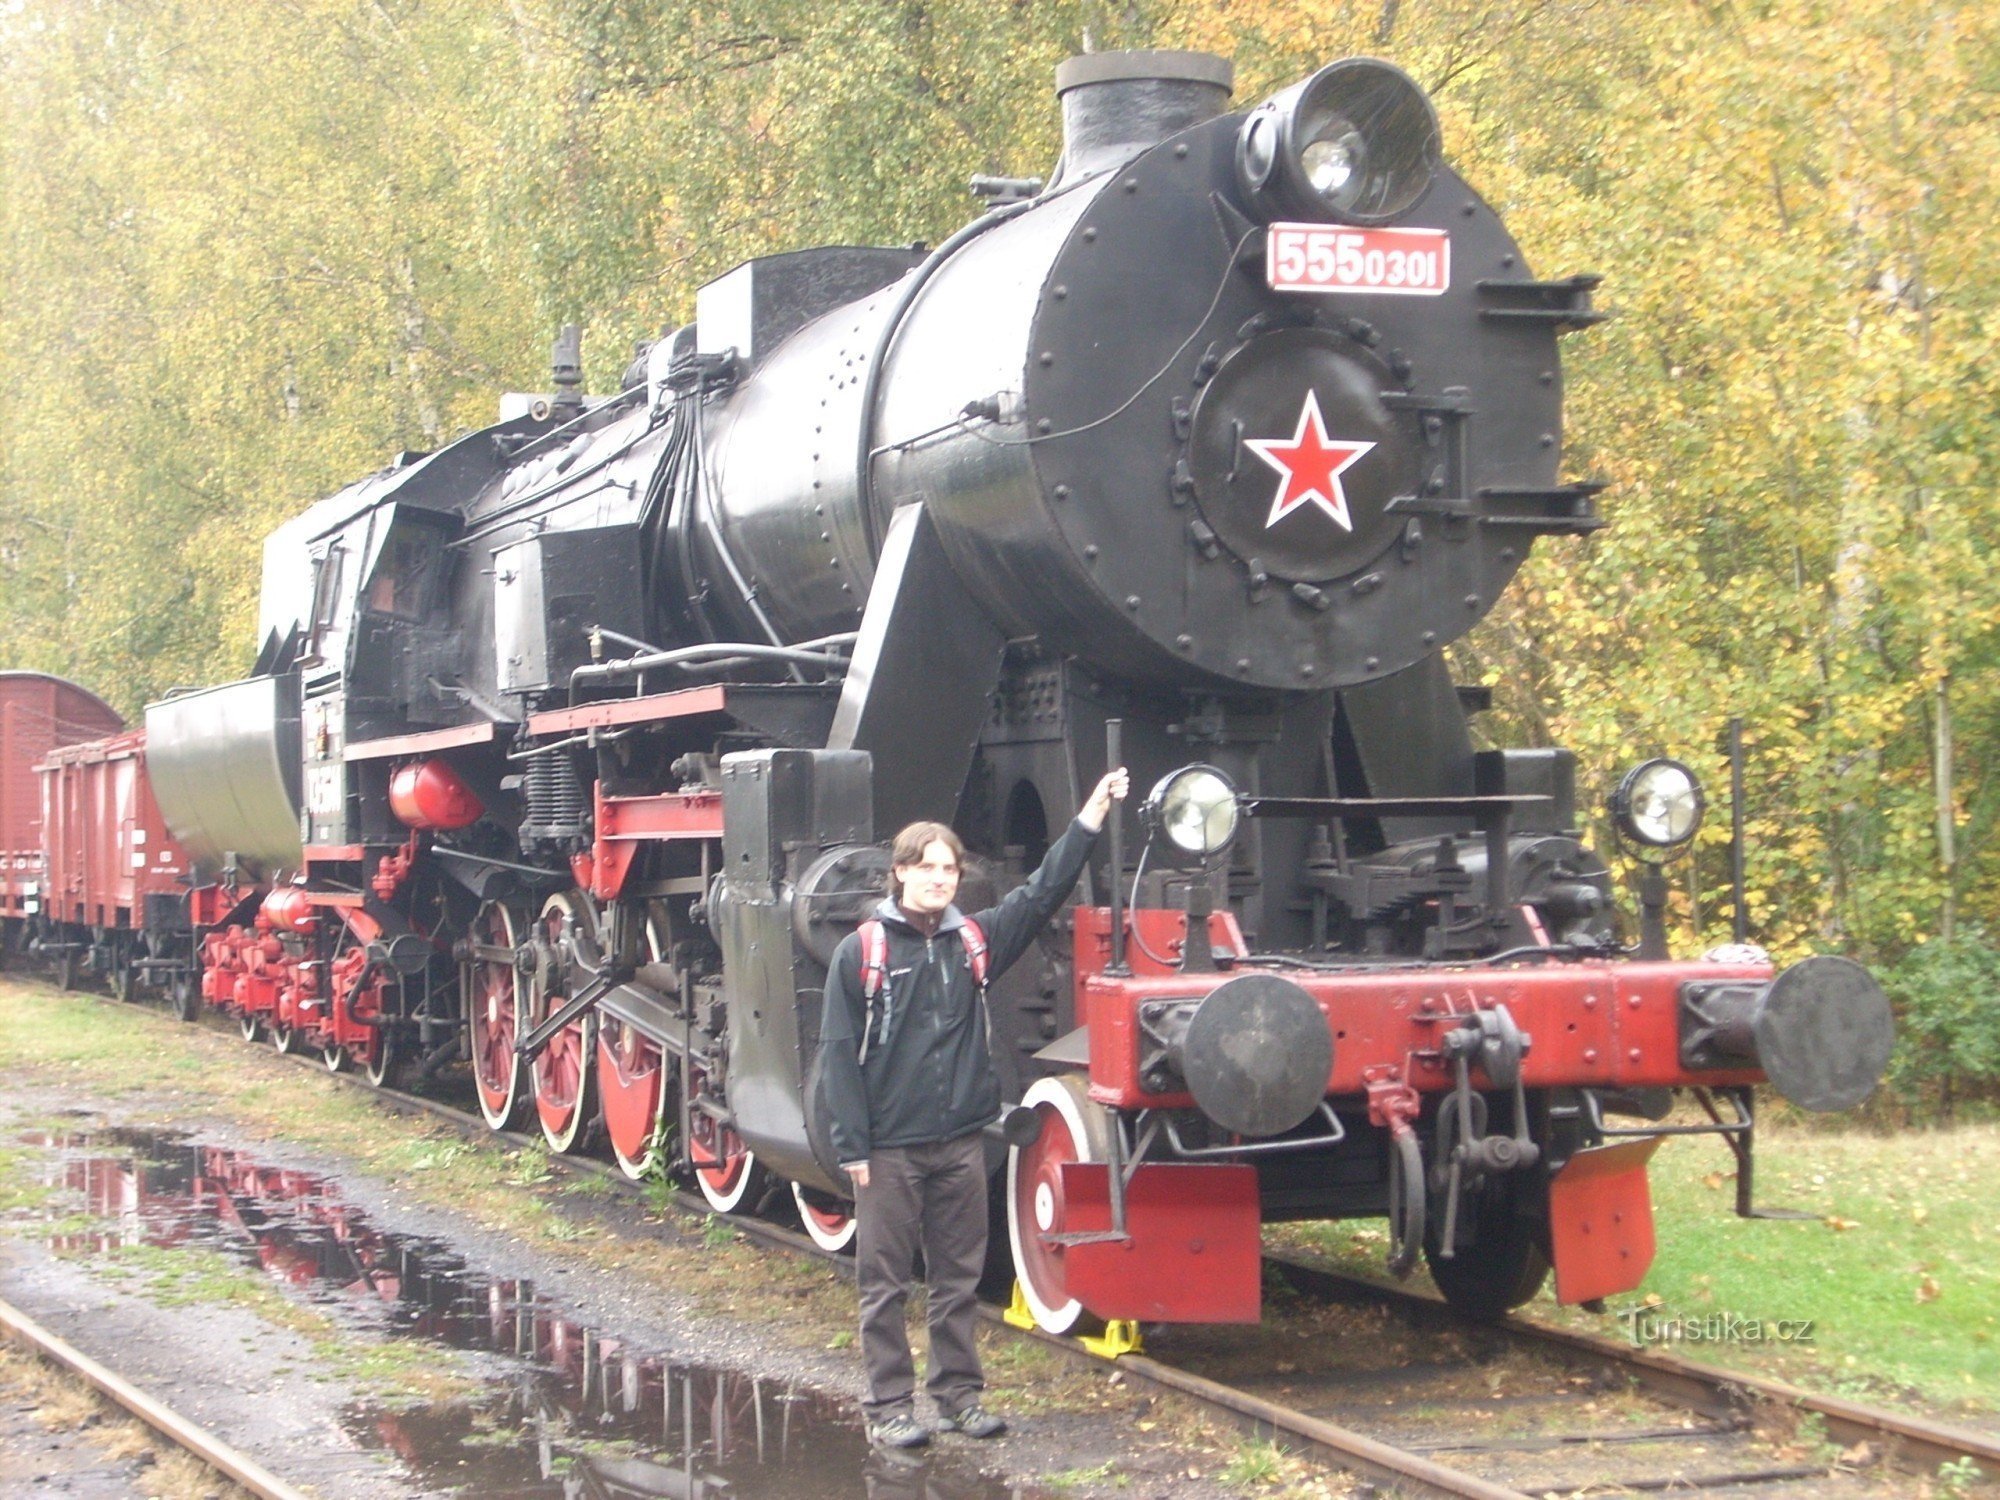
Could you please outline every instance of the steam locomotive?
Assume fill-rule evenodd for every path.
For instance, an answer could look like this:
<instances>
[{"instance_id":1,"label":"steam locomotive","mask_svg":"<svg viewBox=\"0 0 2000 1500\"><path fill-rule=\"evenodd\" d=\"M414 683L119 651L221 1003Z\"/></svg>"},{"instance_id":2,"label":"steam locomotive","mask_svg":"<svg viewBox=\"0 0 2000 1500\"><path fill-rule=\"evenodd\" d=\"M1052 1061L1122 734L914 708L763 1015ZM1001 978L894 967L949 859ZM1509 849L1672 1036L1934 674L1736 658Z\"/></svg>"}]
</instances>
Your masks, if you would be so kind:
<instances>
[{"instance_id":1,"label":"steam locomotive","mask_svg":"<svg viewBox=\"0 0 2000 1500\"><path fill-rule=\"evenodd\" d=\"M1487 695L1452 683L1442 651L1488 612L1537 539L1598 529L1597 484L1560 478L1561 335L1597 321L1591 276L1538 280L1496 213L1444 163L1430 101L1393 65L1350 58L1233 114L1230 64L1200 53L1084 55L1057 70L1065 146L1050 180L979 179L986 211L934 248L825 247L754 259L699 290L694 321L644 348L612 396L584 395L575 330L558 339L551 395L508 397L497 423L429 454L409 453L282 526L266 543L259 655L248 678L151 704L137 750L164 823L147 870L180 883L87 914L56 878L15 924L49 947L382 1082L465 1064L494 1128L534 1121L558 1152L605 1137L625 1171L684 1170L719 1211L789 1189L814 1237L836 1248L851 1234L847 1190L810 1101L825 965L883 888L886 838L917 817L951 821L975 855L961 899L975 907L1025 877L1108 762L1153 790L1102 842L1079 905L990 993L992 1042L1009 1110L990 1141L1022 1303L1037 1324L1256 1319L1263 1222L1385 1216L1396 1271L1422 1256L1454 1306L1496 1316L1553 1279L1560 1300L1588 1303L1639 1284L1654 1249L1646 1173L1667 1089L1691 1090L1739 1159L1739 1210L1751 1213L1752 1086L1767 1081L1808 1109L1851 1108L1874 1088L1892 1042L1887 1000L1860 966L1823 956L1778 972L1753 948L1670 960L1658 865L1646 866L1636 947L1617 940L1607 865L1581 839L1574 757L1559 748L1477 750L1469 727ZM1694 836L1702 793L1685 765L1655 760L1626 776L1612 807L1621 839L1655 857Z\"/></svg>"}]
</instances>

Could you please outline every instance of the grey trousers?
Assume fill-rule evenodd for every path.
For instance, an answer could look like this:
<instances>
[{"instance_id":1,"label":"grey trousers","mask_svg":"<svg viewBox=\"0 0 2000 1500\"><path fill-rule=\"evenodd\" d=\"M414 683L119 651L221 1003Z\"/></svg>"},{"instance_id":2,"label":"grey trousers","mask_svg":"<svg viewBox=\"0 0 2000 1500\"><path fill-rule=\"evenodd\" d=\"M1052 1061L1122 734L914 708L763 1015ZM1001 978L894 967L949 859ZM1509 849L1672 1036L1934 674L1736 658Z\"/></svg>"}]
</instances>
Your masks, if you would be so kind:
<instances>
[{"instance_id":1,"label":"grey trousers","mask_svg":"<svg viewBox=\"0 0 2000 1500\"><path fill-rule=\"evenodd\" d=\"M928 1297L930 1352L926 1388L940 1410L948 1415L976 1403L985 1385L975 1343L977 1316L976 1289L983 1268L988 1230L988 1193L983 1140L977 1131L953 1140L903 1148L876 1149L869 1158L870 1184L857 1192L857 1270L861 1343L870 1391L863 1407L870 1422L913 1411L914 1364L906 1329L905 1310L919 1246L923 1251Z\"/></svg>"}]
</instances>

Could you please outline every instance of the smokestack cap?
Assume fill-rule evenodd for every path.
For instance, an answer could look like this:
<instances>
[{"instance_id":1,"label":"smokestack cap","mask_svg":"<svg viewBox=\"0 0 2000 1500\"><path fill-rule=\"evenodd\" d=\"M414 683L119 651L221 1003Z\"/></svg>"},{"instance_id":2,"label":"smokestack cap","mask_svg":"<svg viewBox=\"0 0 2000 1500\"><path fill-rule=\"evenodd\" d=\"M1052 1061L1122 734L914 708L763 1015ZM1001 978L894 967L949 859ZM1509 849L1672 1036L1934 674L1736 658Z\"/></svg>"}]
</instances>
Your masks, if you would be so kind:
<instances>
[{"instance_id":1,"label":"smokestack cap","mask_svg":"<svg viewBox=\"0 0 2000 1500\"><path fill-rule=\"evenodd\" d=\"M1085 54L1058 63L1055 75L1055 87L1058 95L1088 84L1137 80L1198 83L1233 91L1233 62L1206 52L1179 50L1135 50Z\"/></svg>"},{"instance_id":2,"label":"smokestack cap","mask_svg":"<svg viewBox=\"0 0 2000 1500\"><path fill-rule=\"evenodd\" d=\"M1066 60L1056 69L1056 89L1065 116L1063 157L1050 187L1117 167L1172 136L1224 112L1233 86L1233 63L1208 53L1170 50L1146 50L1087 54Z\"/></svg>"}]
</instances>

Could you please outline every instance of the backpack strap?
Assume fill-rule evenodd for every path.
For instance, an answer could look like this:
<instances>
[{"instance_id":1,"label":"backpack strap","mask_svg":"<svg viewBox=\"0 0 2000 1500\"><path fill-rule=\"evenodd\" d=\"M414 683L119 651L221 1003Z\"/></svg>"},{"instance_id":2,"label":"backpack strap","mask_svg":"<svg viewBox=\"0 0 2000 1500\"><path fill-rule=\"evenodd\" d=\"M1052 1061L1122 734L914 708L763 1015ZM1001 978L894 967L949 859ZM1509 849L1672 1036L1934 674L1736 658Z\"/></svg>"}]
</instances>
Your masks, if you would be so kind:
<instances>
[{"instance_id":1,"label":"backpack strap","mask_svg":"<svg viewBox=\"0 0 2000 1500\"><path fill-rule=\"evenodd\" d=\"M875 1018L876 1004L885 987L887 963L887 941L886 930L881 920L871 918L861 923L857 929L860 940L861 978L864 1007L863 1025L858 1047L858 1060L865 1063L877 1025ZM886 1005L880 1026L886 1034L887 1018Z\"/></svg>"},{"instance_id":2,"label":"backpack strap","mask_svg":"<svg viewBox=\"0 0 2000 1500\"><path fill-rule=\"evenodd\" d=\"M864 1003L864 1027L858 1050L859 1059L864 1063L873 1040L886 1042L893 1008L893 995L885 998L888 950L886 930L881 919L868 919L857 926L861 951L860 973ZM959 930L971 977L982 996L988 987L990 962L988 942L979 924L966 917Z\"/></svg>"},{"instance_id":3,"label":"backpack strap","mask_svg":"<svg viewBox=\"0 0 2000 1500\"><path fill-rule=\"evenodd\" d=\"M887 958L887 945L886 930L881 919L867 919L857 928L861 944L861 975L864 999L872 1003L880 993L885 982Z\"/></svg>"},{"instance_id":4,"label":"backpack strap","mask_svg":"<svg viewBox=\"0 0 2000 1500\"><path fill-rule=\"evenodd\" d=\"M960 931L970 971L976 987L982 992L987 988L989 971L989 954L988 945L983 931L977 923L969 917L962 920Z\"/></svg>"}]
</instances>

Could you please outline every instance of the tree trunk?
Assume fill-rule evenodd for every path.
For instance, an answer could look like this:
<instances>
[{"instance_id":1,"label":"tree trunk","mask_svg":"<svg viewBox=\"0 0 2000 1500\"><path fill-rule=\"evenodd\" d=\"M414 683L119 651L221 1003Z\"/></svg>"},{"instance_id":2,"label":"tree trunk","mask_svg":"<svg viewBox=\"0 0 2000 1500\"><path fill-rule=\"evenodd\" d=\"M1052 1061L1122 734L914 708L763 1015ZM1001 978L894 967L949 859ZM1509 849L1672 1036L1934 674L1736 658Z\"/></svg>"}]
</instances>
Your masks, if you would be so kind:
<instances>
[{"instance_id":1,"label":"tree trunk","mask_svg":"<svg viewBox=\"0 0 2000 1500\"><path fill-rule=\"evenodd\" d=\"M1935 809L1938 849L1943 885L1940 925L1940 936L1949 943L1955 935L1957 859L1953 775L1953 734L1948 677L1941 676L1933 688L1934 729L1933 744Z\"/></svg>"}]
</instances>

